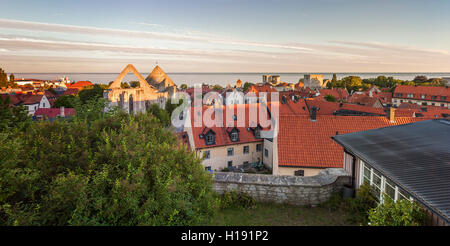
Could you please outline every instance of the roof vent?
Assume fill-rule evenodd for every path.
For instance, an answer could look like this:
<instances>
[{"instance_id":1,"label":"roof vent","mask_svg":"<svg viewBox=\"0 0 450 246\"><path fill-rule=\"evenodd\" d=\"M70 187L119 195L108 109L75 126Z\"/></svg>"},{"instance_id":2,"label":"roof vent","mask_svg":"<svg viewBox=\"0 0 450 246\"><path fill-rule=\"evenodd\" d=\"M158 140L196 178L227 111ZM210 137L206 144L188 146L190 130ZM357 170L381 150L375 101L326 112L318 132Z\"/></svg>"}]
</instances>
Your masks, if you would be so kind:
<instances>
[{"instance_id":1,"label":"roof vent","mask_svg":"<svg viewBox=\"0 0 450 246\"><path fill-rule=\"evenodd\" d=\"M200 134L199 137L201 139L203 139L204 135L202 134Z\"/></svg>"},{"instance_id":2,"label":"roof vent","mask_svg":"<svg viewBox=\"0 0 450 246\"><path fill-rule=\"evenodd\" d=\"M282 96L282 104L286 104L287 102L287 100L285 96Z\"/></svg>"}]
</instances>

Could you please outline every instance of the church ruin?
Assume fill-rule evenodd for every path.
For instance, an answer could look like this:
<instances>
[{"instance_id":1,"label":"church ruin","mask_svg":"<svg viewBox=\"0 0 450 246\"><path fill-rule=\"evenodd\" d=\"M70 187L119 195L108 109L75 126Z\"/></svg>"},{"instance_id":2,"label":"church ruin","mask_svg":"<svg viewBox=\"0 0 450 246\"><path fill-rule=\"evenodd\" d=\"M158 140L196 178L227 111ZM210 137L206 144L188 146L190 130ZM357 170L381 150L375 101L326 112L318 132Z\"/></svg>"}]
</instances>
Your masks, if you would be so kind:
<instances>
[{"instance_id":1,"label":"church ruin","mask_svg":"<svg viewBox=\"0 0 450 246\"><path fill-rule=\"evenodd\" d=\"M164 108L167 100L176 94L177 88L175 84L159 66L156 66L145 80L132 64L128 64L124 70L119 75L109 87L106 93L105 97L107 97L110 103L110 106L117 106L129 113L144 112L151 104L156 103L162 108ZM129 73L133 73L137 78L139 82L139 86L135 88L122 88L121 86L123 78Z\"/></svg>"}]
</instances>

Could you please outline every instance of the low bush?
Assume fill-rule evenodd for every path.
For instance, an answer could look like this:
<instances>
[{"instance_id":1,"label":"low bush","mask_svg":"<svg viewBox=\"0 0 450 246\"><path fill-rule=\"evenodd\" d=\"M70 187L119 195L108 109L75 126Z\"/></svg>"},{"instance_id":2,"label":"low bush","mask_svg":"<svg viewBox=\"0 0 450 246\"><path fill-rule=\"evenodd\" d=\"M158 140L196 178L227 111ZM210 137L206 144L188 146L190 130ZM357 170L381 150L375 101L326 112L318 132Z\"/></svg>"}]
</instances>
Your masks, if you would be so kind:
<instances>
[{"instance_id":1,"label":"low bush","mask_svg":"<svg viewBox=\"0 0 450 246\"><path fill-rule=\"evenodd\" d=\"M370 210L368 218L369 222L369 225L374 226L422 226L426 224L428 217L426 210L416 203L417 202L412 202L406 199L398 200L400 201L395 202L389 197L385 195L385 201L383 204L379 204L376 208Z\"/></svg>"},{"instance_id":2,"label":"low bush","mask_svg":"<svg viewBox=\"0 0 450 246\"><path fill-rule=\"evenodd\" d=\"M232 191L230 192L225 192L224 194L220 195L218 200L219 202L219 207L220 209L233 208L253 208L256 204L256 200L248 194L247 193Z\"/></svg>"}]
</instances>

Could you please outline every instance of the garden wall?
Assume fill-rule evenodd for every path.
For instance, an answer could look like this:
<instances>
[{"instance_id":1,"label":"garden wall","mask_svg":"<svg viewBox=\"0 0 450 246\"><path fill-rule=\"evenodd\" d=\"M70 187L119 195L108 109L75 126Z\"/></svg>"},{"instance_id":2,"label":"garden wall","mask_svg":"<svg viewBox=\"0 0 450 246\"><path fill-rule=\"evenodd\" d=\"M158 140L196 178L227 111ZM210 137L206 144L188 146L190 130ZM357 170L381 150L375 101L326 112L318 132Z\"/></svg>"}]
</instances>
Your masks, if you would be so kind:
<instances>
[{"instance_id":1,"label":"garden wall","mask_svg":"<svg viewBox=\"0 0 450 246\"><path fill-rule=\"evenodd\" d=\"M308 177L288 176L280 176L257 174L236 173L228 172L215 172L213 189L220 194L226 191L230 191L234 190L238 192L243 192L247 193L259 201L267 202L286 203L296 205L317 205L327 201L332 193L341 191L344 185L351 183L351 177L344 169L336 168L330 168L324 170L317 175Z\"/></svg>"}]
</instances>

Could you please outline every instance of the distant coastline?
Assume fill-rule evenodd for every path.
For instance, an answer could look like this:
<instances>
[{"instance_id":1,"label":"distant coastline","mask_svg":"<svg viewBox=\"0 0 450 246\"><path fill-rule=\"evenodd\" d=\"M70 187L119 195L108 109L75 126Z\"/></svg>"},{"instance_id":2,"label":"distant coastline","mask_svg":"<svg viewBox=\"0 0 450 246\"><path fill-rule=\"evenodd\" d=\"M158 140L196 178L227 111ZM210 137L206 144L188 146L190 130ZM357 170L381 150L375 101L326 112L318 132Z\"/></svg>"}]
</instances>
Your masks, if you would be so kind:
<instances>
[{"instance_id":1,"label":"distant coastline","mask_svg":"<svg viewBox=\"0 0 450 246\"><path fill-rule=\"evenodd\" d=\"M240 79L244 82L250 82L254 83L261 82L263 74L276 74L280 75L282 81L290 83L295 83L307 73L167 73L177 85L186 84L189 86L202 83L217 84L224 86L228 84L234 84L236 80ZM68 77L72 81L80 81L87 80L95 83L106 84L115 79L119 73L14 73L16 78L28 78L48 80L58 79L62 77ZM363 78L374 78L380 75L383 75L387 77L391 76L397 79L406 80L411 80L418 75L424 75L430 78L450 77L450 72L444 72L440 73L436 72L410 73L386 73L380 72L378 73L336 73L338 79L351 75ZM123 81L132 81L137 79L131 73L125 77ZM325 79L331 79L333 74L334 73L322 73L318 72L313 74L323 74ZM145 78L150 73L142 73Z\"/></svg>"}]
</instances>

